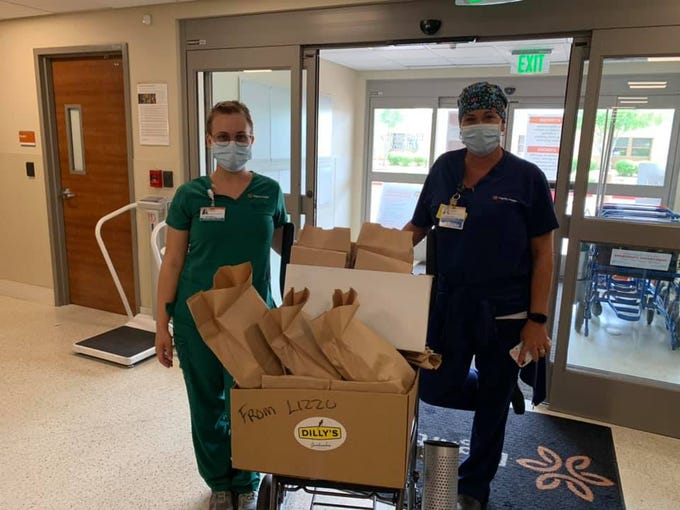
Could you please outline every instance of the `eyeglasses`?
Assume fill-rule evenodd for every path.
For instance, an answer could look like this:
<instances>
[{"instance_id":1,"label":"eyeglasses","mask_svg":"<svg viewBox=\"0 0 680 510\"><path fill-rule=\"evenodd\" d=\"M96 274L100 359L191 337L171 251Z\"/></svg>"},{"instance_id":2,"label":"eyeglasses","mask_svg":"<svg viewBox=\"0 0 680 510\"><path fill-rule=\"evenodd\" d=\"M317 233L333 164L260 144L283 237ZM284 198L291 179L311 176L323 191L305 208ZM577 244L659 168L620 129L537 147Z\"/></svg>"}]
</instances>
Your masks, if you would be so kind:
<instances>
[{"instance_id":1,"label":"eyeglasses","mask_svg":"<svg viewBox=\"0 0 680 510\"><path fill-rule=\"evenodd\" d=\"M225 144L234 141L236 145L244 147L250 145L252 139L252 135L244 133L237 133L233 138L227 133L222 132L215 135L211 135L214 142L221 144Z\"/></svg>"}]
</instances>

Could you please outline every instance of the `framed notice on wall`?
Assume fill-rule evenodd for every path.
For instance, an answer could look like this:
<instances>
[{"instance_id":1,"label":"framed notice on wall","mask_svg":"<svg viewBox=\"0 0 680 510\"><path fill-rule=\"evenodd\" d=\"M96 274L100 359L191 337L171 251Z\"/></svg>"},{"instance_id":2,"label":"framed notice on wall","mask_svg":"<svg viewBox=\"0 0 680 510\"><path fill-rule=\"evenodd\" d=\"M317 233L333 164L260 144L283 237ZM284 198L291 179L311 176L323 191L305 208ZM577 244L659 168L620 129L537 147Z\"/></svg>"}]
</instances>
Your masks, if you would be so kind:
<instances>
[{"instance_id":1,"label":"framed notice on wall","mask_svg":"<svg viewBox=\"0 0 680 510\"><path fill-rule=\"evenodd\" d=\"M167 84L161 83L137 84L137 97L139 124L140 145L169 145L168 95L167 90Z\"/></svg>"}]
</instances>

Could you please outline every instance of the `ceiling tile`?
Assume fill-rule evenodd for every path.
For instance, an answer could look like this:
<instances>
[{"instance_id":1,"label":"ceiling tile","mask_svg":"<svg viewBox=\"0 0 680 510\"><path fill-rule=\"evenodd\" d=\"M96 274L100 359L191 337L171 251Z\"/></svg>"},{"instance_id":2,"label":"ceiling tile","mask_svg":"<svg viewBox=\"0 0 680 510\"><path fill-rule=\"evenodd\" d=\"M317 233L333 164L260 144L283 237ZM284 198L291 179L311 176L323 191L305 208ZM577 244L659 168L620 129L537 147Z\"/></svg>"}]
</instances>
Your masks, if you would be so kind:
<instances>
[{"instance_id":1,"label":"ceiling tile","mask_svg":"<svg viewBox=\"0 0 680 510\"><path fill-rule=\"evenodd\" d=\"M8 19L34 16L50 14L51 12L6 2L0 0L0 19Z\"/></svg>"}]
</instances>

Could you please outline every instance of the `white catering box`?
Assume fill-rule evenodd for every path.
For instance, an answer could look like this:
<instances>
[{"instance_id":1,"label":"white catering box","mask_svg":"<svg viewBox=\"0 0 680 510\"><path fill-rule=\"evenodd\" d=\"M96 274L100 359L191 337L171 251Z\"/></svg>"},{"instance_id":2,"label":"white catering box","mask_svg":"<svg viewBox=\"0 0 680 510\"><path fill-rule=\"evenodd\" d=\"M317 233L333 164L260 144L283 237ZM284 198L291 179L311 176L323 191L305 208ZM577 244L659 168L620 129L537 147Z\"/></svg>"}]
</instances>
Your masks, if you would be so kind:
<instances>
[{"instance_id":1,"label":"white catering box","mask_svg":"<svg viewBox=\"0 0 680 510\"><path fill-rule=\"evenodd\" d=\"M346 293L351 287L357 291L359 303L357 318L372 328L398 349L422 352L425 348L432 276L350 269L288 264L286 271L286 293L291 287L297 291L307 287L310 292L309 299L303 310L314 318L331 308L334 289L339 289Z\"/></svg>"}]
</instances>

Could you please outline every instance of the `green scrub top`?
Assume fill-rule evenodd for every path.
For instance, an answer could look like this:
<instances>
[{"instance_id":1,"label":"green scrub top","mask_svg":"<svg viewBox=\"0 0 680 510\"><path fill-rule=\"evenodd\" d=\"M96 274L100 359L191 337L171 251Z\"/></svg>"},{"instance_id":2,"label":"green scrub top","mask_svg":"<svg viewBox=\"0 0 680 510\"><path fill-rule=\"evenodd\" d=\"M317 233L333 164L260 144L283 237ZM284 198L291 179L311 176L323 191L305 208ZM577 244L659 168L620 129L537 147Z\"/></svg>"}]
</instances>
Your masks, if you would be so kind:
<instances>
[{"instance_id":1,"label":"green scrub top","mask_svg":"<svg viewBox=\"0 0 680 510\"><path fill-rule=\"evenodd\" d=\"M175 303L168 306L169 313L176 320L192 320L185 301L198 291L211 289L213 277L219 266L235 265L250 261L253 269L252 284L269 307L274 307L270 286L270 254L273 231L284 224L287 218L282 190L275 180L253 172L253 178L243 193L236 199L220 195L214 195L214 207L225 209L224 219L210 220L201 219L201 208L213 206L208 192L211 188L211 179L206 176L197 178L179 187L171 203L166 221L171 228L189 231L188 251L179 281Z\"/></svg>"}]
</instances>

